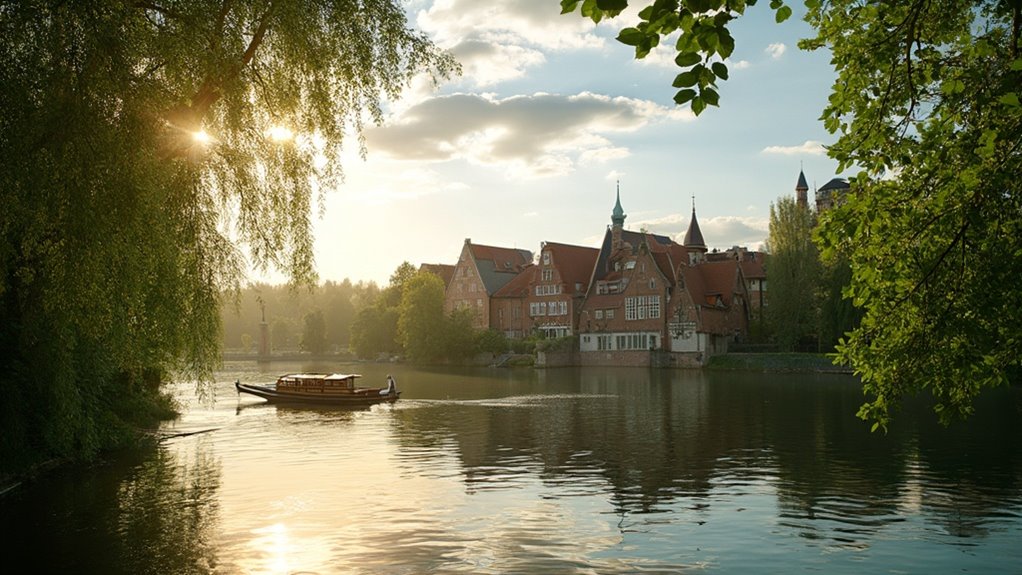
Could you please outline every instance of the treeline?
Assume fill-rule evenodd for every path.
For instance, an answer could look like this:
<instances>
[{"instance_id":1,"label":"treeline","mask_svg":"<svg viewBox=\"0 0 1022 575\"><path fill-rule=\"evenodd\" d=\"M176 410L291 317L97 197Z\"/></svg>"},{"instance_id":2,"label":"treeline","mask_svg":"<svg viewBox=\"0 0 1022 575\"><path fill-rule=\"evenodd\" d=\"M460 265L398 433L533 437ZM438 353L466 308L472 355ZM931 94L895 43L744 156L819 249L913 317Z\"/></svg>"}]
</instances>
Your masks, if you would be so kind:
<instances>
[{"instance_id":1,"label":"treeline","mask_svg":"<svg viewBox=\"0 0 1022 575\"><path fill-rule=\"evenodd\" d=\"M388 285L381 287L374 282L328 281L311 288L293 288L280 285L252 284L241 290L239 297L228 302L222 310L223 346L226 353L255 354L259 351L261 324L266 321L271 354L346 355L362 359L377 359L398 356L417 362L459 362L483 353L498 354L510 351L528 353L534 349L535 341L511 341L495 330L479 330L472 327L472 310L457 310L449 315L444 312L444 282L439 276L404 262L391 275Z\"/></svg>"}]
</instances>

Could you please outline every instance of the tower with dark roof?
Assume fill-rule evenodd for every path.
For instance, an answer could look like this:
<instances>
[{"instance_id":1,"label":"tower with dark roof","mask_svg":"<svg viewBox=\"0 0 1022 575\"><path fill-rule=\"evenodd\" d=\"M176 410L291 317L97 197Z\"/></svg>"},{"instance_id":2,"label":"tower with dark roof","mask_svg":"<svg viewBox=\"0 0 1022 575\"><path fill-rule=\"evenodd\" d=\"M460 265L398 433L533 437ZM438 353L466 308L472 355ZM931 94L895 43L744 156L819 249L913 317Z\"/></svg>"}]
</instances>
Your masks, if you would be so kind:
<instances>
[{"instance_id":1,"label":"tower with dark roof","mask_svg":"<svg viewBox=\"0 0 1022 575\"><path fill-rule=\"evenodd\" d=\"M626 217L620 202L620 185L618 181L617 185L616 202L611 216L612 226L612 246L615 251L621 247L622 243L622 236L623 224Z\"/></svg>"},{"instance_id":2,"label":"tower with dark roof","mask_svg":"<svg viewBox=\"0 0 1022 575\"><path fill-rule=\"evenodd\" d=\"M702 233L699 229L699 222L696 218L696 199L694 195L692 198L692 222L689 223L689 229L685 233L685 247L690 247L706 251L706 243L702 238Z\"/></svg>"},{"instance_id":3,"label":"tower with dark roof","mask_svg":"<svg viewBox=\"0 0 1022 575\"><path fill-rule=\"evenodd\" d=\"M806 208L808 205L807 201L808 185L802 169L801 168L795 190L796 191L797 205L802 208Z\"/></svg>"}]
</instances>

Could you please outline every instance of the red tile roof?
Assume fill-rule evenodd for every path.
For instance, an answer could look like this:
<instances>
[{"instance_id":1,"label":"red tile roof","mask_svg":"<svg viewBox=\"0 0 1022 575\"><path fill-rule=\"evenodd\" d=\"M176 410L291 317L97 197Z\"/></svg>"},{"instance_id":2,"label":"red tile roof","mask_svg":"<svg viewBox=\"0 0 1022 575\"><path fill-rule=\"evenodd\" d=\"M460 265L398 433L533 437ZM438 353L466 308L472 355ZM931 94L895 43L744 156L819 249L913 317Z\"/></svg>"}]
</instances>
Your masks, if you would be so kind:
<instances>
[{"instance_id":1,"label":"red tile roof","mask_svg":"<svg viewBox=\"0 0 1022 575\"><path fill-rule=\"evenodd\" d=\"M456 267L457 266L446 264L420 264L420 271L427 271L433 273L438 276L444 281L445 285L448 285L453 277Z\"/></svg>"},{"instance_id":2,"label":"red tile roof","mask_svg":"<svg viewBox=\"0 0 1022 575\"><path fill-rule=\"evenodd\" d=\"M537 274L537 266L530 265L492 295L493 298L523 298L529 296L529 289L530 285L534 280Z\"/></svg>"},{"instance_id":3,"label":"red tile roof","mask_svg":"<svg viewBox=\"0 0 1022 575\"><path fill-rule=\"evenodd\" d=\"M568 286L567 292L573 292L575 283L581 284L583 291L587 288L599 253L598 249L559 243L547 242L544 246L544 250L549 250L552 255L552 263L558 271L562 282Z\"/></svg>"}]
</instances>

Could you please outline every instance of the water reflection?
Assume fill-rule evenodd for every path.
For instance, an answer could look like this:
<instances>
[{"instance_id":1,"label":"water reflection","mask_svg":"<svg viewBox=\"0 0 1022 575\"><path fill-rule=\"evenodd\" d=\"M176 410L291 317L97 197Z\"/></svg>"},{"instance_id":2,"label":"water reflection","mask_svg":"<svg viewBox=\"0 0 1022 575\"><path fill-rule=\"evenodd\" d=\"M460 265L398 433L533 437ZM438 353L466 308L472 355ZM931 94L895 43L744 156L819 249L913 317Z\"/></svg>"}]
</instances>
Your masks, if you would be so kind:
<instances>
[{"instance_id":1,"label":"water reflection","mask_svg":"<svg viewBox=\"0 0 1022 575\"><path fill-rule=\"evenodd\" d=\"M223 392L213 405L192 405L172 431L217 430L173 439L148 452L128 455L110 465L60 472L0 501L5 527L18 526L14 556L48 571L114 573L607 573L715 571L723 572L1010 571L1022 563L1022 441L1018 388L999 390L983 399L970 423L945 430L934 423L923 400L910 402L888 436L873 434L853 415L862 399L859 387L847 378L641 370L417 370L403 366L362 365L356 369L372 380L393 371L405 393L397 404L356 409L280 406ZM222 377L227 392L243 367ZM26 550L52 540L45 555ZM252 382L275 374L240 373Z\"/></svg>"}]
</instances>

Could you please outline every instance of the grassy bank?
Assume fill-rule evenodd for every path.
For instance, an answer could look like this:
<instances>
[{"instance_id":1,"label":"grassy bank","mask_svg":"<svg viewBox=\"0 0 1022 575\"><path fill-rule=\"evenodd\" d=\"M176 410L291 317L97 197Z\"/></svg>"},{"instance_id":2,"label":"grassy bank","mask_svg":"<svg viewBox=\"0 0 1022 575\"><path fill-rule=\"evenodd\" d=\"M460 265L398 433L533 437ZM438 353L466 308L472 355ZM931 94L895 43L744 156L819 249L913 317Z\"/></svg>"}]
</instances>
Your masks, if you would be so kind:
<instances>
[{"instance_id":1,"label":"grassy bank","mask_svg":"<svg viewBox=\"0 0 1022 575\"><path fill-rule=\"evenodd\" d=\"M730 370L784 372L835 373L852 373L847 367L834 365L829 357L824 354L798 353L731 353L712 357L705 369L725 371Z\"/></svg>"}]
</instances>

